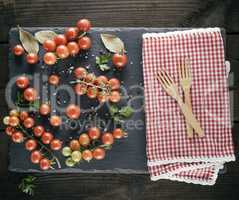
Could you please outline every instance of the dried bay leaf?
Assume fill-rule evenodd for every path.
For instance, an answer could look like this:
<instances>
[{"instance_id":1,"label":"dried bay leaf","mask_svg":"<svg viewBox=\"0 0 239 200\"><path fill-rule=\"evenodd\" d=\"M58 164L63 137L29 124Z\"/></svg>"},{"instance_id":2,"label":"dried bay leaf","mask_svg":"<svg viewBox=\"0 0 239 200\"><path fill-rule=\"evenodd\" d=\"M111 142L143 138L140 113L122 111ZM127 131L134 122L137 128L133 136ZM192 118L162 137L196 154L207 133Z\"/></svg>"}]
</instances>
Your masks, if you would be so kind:
<instances>
[{"instance_id":1,"label":"dried bay leaf","mask_svg":"<svg viewBox=\"0 0 239 200\"><path fill-rule=\"evenodd\" d=\"M47 30L43 31L39 31L35 33L35 37L39 42L39 43L43 44L45 40L53 40L56 35L57 37L57 35L54 31L50 31Z\"/></svg>"},{"instance_id":2,"label":"dried bay leaf","mask_svg":"<svg viewBox=\"0 0 239 200\"><path fill-rule=\"evenodd\" d=\"M122 40L118 37L114 35L110 34L101 34L101 38L104 45L110 52L116 53L120 53L124 51L124 44Z\"/></svg>"},{"instance_id":3,"label":"dried bay leaf","mask_svg":"<svg viewBox=\"0 0 239 200\"><path fill-rule=\"evenodd\" d=\"M18 26L19 33L19 37L22 44L22 45L26 51L26 52L30 53L34 53L37 54L39 50L39 45L37 41L31 33L22 29L22 28Z\"/></svg>"}]
</instances>

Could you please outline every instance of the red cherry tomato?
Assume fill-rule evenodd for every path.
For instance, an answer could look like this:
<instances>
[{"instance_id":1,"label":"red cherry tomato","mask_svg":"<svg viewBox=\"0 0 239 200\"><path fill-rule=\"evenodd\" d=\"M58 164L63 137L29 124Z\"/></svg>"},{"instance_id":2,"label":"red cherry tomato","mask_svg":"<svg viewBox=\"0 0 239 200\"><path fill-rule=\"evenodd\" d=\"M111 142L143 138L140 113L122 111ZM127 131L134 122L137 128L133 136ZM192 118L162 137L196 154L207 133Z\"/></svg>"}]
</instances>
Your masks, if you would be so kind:
<instances>
[{"instance_id":1,"label":"red cherry tomato","mask_svg":"<svg viewBox=\"0 0 239 200\"><path fill-rule=\"evenodd\" d=\"M47 115L51 112L51 108L49 104L45 103L43 105L42 103L39 109L40 114L43 115Z\"/></svg>"},{"instance_id":2,"label":"red cherry tomato","mask_svg":"<svg viewBox=\"0 0 239 200\"><path fill-rule=\"evenodd\" d=\"M43 44L43 48L48 52L52 52L55 51L56 47L56 42L54 40L50 40L48 39L46 40L45 40Z\"/></svg>"},{"instance_id":3,"label":"red cherry tomato","mask_svg":"<svg viewBox=\"0 0 239 200\"><path fill-rule=\"evenodd\" d=\"M59 58L64 59L68 57L70 53L69 52L68 48L64 45L61 45L57 47L56 52L56 53Z\"/></svg>"},{"instance_id":4,"label":"red cherry tomato","mask_svg":"<svg viewBox=\"0 0 239 200\"><path fill-rule=\"evenodd\" d=\"M30 139L26 141L25 146L26 150L31 151L35 149L36 149L37 145L37 144L36 140Z\"/></svg>"},{"instance_id":5,"label":"red cherry tomato","mask_svg":"<svg viewBox=\"0 0 239 200\"><path fill-rule=\"evenodd\" d=\"M60 126L62 122L61 118L58 116L54 115L52 116L51 116L50 120L50 124L55 127Z\"/></svg>"},{"instance_id":6,"label":"red cherry tomato","mask_svg":"<svg viewBox=\"0 0 239 200\"><path fill-rule=\"evenodd\" d=\"M54 65L56 63L57 59L56 55L55 54L51 52L47 52L46 54L45 52L43 59L45 64L50 65Z\"/></svg>"},{"instance_id":7,"label":"red cherry tomato","mask_svg":"<svg viewBox=\"0 0 239 200\"><path fill-rule=\"evenodd\" d=\"M108 83L108 78L106 76L100 75L102 76L98 76L95 81L95 84L98 85L103 85Z\"/></svg>"},{"instance_id":8,"label":"red cherry tomato","mask_svg":"<svg viewBox=\"0 0 239 200\"><path fill-rule=\"evenodd\" d=\"M121 70L127 63L128 59L126 55L125 54L121 54L115 53L112 58L112 61L114 65L115 65L117 69Z\"/></svg>"},{"instance_id":9,"label":"red cherry tomato","mask_svg":"<svg viewBox=\"0 0 239 200\"><path fill-rule=\"evenodd\" d=\"M17 87L22 88L20 89L24 89L29 85L29 81L28 77L24 76L20 76L16 79L16 83Z\"/></svg>"},{"instance_id":10,"label":"red cherry tomato","mask_svg":"<svg viewBox=\"0 0 239 200\"><path fill-rule=\"evenodd\" d=\"M50 144L51 149L55 151L60 150L62 147L62 142L58 139L53 139Z\"/></svg>"},{"instance_id":11,"label":"red cherry tomato","mask_svg":"<svg viewBox=\"0 0 239 200\"><path fill-rule=\"evenodd\" d=\"M91 26L91 22L87 19L82 19L77 22L77 26L80 31L87 32L90 30Z\"/></svg>"},{"instance_id":12,"label":"red cherry tomato","mask_svg":"<svg viewBox=\"0 0 239 200\"><path fill-rule=\"evenodd\" d=\"M82 67L78 67L74 70L74 74L76 78L81 79L86 77L87 73L86 69Z\"/></svg>"},{"instance_id":13,"label":"red cherry tomato","mask_svg":"<svg viewBox=\"0 0 239 200\"><path fill-rule=\"evenodd\" d=\"M102 136L102 143L106 145L112 145L114 143L114 139L112 134L110 133L104 133Z\"/></svg>"},{"instance_id":14,"label":"red cherry tomato","mask_svg":"<svg viewBox=\"0 0 239 200\"><path fill-rule=\"evenodd\" d=\"M44 158L42 160L41 158L39 165L40 163L40 168L43 170L48 170L50 168L51 164L51 163L48 159Z\"/></svg>"},{"instance_id":15,"label":"red cherry tomato","mask_svg":"<svg viewBox=\"0 0 239 200\"><path fill-rule=\"evenodd\" d=\"M12 141L16 143L20 143L23 142L24 138L23 133L19 131L15 132L14 132L11 137L12 137Z\"/></svg>"},{"instance_id":16,"label":"red cherry tomato","mask_svg":"<svg viewBox=\"0 0 239 200\"><path fill-rule=\"evenodd\" d=\"M57 46L61 45L65 45L67 42L67 40L65 36L66 35L61 34L57 35L54 39L54 40Z\"/></svg>"},{"instance_id":17,"label":"red cherry tomato","mask_svg":"<svg viewBox=\"0 0 239 200\"><path fill-rule=\"evenodd\" d=\"M96 78L96 76L92 73L90 73L86 75L85 80L87 82L94 82Z\"/></svg>"},{"instance_id":18,"label":"red cherry tomato","mask_svg":"<svg viewBox=\"0 0 239 200\"><path fill-rule=\"evenodd\" d=\"M78 140L74 139L75 140L71 140L69 145L72 151L75 151L80 149L80 144Z\"/></svg>"},{"instance_id":19,"label":"red cherry tomato","mask_svg":"<svg viewBox=\"0 0 239 200\"><path fill-rule=\"evenodd\" d=\"M79 139L80 145L84 146L88 146L90 143L90 139L88 135L84 133L80 135Z\"/></svg>"},{"instance_id":20,"label":"red cherry tomato","mask_svg":"<svg viewBox=\"0 0 239 200\"><path fill-rule=\"evenodd\" d=\"M121 97L119 92L117 91L112 91L110 96L109 99L111 102L116 103L120 101Z\"/></svg>"},{"instance_id":21,"label":"red cherry tomato","mask_svg":"<svg viewBox=\"0 0 239 200\"><path fill-rule=\"evenodd\" d=\"M36 150L32 152L31 155L31 162L35 164L38 164L42 158L42 153L41 155L40 151Z\"/></svg>"},{"instance_id":22,"label":"red cherry tomato","mask_svg":"<svg viewBox=\"0 0 239 200\"><path fill-rule=\"evenodd\" d=\"M79 53L79 49L80 51L78 44L77 43L72 41L73 42L69 42L67 45L68 50L70 54L70 55L74 56Z\"/></svg>"},{"instance_id":23,"label":"red cherry tomato","mask_svg":"<svg viewBox=\"0 0 239 200\"><path fill-rule=\"evenodd\" d=\"M120 81L119 80L115 78L111 78L109 81L109 85L111 86L112 90L118 90L120 87Z\"/></svg>"},{"instance_id":24,"label":"red cherry tomato","mask_svg":"<svg viewBox=\"0 0 239 200\"><path fill-rule=\"evenodd\" d=\"M53 85L58 85L60 80L59 76L57 75L51 75L50 77L49 75L48 82Z\"/></svg>"},{"instance_id":25,"label":"red cherry tomato","mask_svg":"<svg viewBox=\"0 0 239 200\"><path fill-rule=\"evenodd\" d=\"M42 142L45 144L50 144L50 143L53 139L53 135L52 134L48 132L44 132L41 137Z\"/></svg>"},{"instance_id":26,"label":"red cherry tomato","mask_svg":"<svg viewBox=\"0 0 239 200\"><path fill-rule=\"evenodd\" d=\"M97 94L97 98L100 103L103 103L108 101L109 97L105 92L100 92Z\"/></svg>"},{"instance_id":27,"label":"red cherry tomato","mask_svg":"<svg viewBox=\"0 0 239 200\"><path fill-rule=\"evenodd\" d=\"M9 136L13 136L12 135L15 131L15 129L13 127L9 126L8 125L5 129L5 133Z\"/></svg>"},{"instance_id":28,"label":"red cherry tomato","mask_svg":"<svg viewBox=\"0 0 239 200\"><path fill-rule=\"evenodd\" d=\"M78 32L79 32L78 28L74 27L69 27L71 28L67 28L65 32L65 37L66 37L68 41L76 39L77 35L78 37Z\"/></svg>"},{"instance_id":29,"label":"red cherry tomato","mask_svg":"<svg viewBox=\"0 0 239 200\"><path fill-rule=\"evenodd\" d=\"M93 156L92 152L89 150L87 149L82 152L82 157L84 160L90 162L88 161L92 160Z\"/></svg>"},{"instance_id":30,"label":"red cherry tomato","mask_svg":"<svg viewBox=\"0 0 239 200\"><path fill-rule=\"evenodd\" d=\"M78 119L80 115L80 107L76 105L72 104L70 104L66 109L66 115L71 119Z\"/></svg>"},{"instance_id":31,"label":"red cherry tomato","mask_svg":"<svg viewBox=\"0 0 239 200\"><path fill-rule=\"evenodd\" d=\"M13 49L13 51L14 55L19 56L23 55L25 51L24 52L24 48L20 45L16 45Z\"/></svg>"},{"instance_id":32,"label":"red cherry tomato","mask_svg":"<svg viewBox=\"0 0 239 200\"><path fill-rule=\"evenodd\" d=\"M102 148L96 148L93 152L93 156L96 160L100 160L104 159L105 155L105 150Z\"/></svg>"},{"instance_id":33,"label":"red cherry tomato","mask_svg":"<svg viewBox=\"0 0 239 200\"><path fill-rule=\"evenodd\" d=\"M36 90L33 88L28 88L24 90L24 97L27 101L31 102L36 100L37 99L37 95L38 95Z\"/></svg>"},{"instance_id":34,"label":"red cherry tomato","mask_svg":"<svg viewBox=\"0 0 239 200\"><path fill-rule=\"evenodd\" d=\"M19 118L15 116L10 116L8 124L13 127L16 127L19 123Z\"/></svg>"},{"instance_id":35,"label":"red cherry tomato","mask_svg":"<svg viewBox=\"0 0 239 200\"><path fill-rule=\"evenodd\" d=\"M74 88L76 94L78 95L82 95L86 93L87 91L87 86L83 84L79 83L77 83Z\"/></svg>"},{"instance_id":36,"label":"red cherry tomato","mask_svg":"<svg viewBox=\"0 0 239 200\"><path fill-rule=\"evenodd\" d=\"M23 121L23 123L24 127L28 128L32 128L34 126L35 122L33 118L29 117L27 118Z\"/></svg>"},{"instance_id":37,"label":"red cherry tomato","mask_svg":"<svg viewBox=\"0 0 239 200\"><path fill-rule=\"evenodd\" d=\"M124 136L124 132L121 128L117 128L115 129L114 129L113 133L113 137L116 139L120 139Z\"/></svg>"},{"instance_id":38,"label":"red cherry tomato","mask_svg":"<svg viewBox=\"0 0 239 200\"><path fill-rule=\"evenodd\" d=\"M98 93L98 89L95 87L88 87L87 92L87 96L92 99L97 97Z\"/></svg>"},{"instance_id":39,"label":"red cherry tomato","mask_svg":"<svg viewBox=\"0 0 239 200\"><path fill-rule=\"evenodd\" d=\"M78 44L80 49L87 50L91 48L91 39L89 37L85 36L83 37L78 40Z\"/></svg>"},{"instance_id":40,"label":"red cherry tomato","mask_svg":"<svg viewBox=\"0 0 239 200\"><path fill-rule=\"evenodd\" d=\"M100 132L99 128L95 127L93 127L88 130L88 134L91 139L98 139L100 136Z\"/></svg>"},{"instance_id":41,"label":"red cherry tomato","mask_svg":"<svg viewBox=\"0 0 239 200\"><path fill-rule=\"evenodd\" d=\"M35 136L37 137L41 137L45 130L43 126L39 125L35 127L34 127L33 131Z\"/></svg>"},{"instance_id":42,"label":"red cherry tomato","mask_svg":"<svg viewBox=\"0 0 239 200\"><path fill-rule=\"evenodd\" d=\"M38 61L38 55L34 53L30 53L26 56L26 60L28 64L36 64Z\"/></svg>"},{"instance_id":43,"label":"red cherry tomato","mask_svg":"<svg viewBox=\"0 0 239 200\"><path fill-rule=\"evenodd\" d=\"M19 117L21 121L23 121L29 116L28 112L24 111L21 111Z\"/></svg>"}]
</instances>

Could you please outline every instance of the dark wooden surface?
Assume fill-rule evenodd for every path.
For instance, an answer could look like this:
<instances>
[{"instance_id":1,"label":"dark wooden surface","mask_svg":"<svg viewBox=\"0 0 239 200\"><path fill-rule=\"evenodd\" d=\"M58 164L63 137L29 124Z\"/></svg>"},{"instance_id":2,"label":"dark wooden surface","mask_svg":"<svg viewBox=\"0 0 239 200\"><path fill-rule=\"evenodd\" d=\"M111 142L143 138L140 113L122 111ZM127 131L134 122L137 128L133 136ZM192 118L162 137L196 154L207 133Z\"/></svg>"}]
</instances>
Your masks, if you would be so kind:
<instances>
[{"instance_id":1,"label":"dark wooden surface","mask_svg":"<svg viewBox=\"0 0 239 200\"><path fill-rule=\"evenodd\" d=\"M232 104L234 141L237 151L239 140L239 100L239 72L238 68L239 60L239 0L233 0L137 0L120 0L116 1L106 0L87 0L70 0L66 1L62 0L1 0L0 5L0 90L1 97L0 102L1 118L8 111L3 96L8 74L7 60L8 52L8 32L9 28L18 24L25 26L72 26L78 18L85 17L90 18L95 26L136 26L140 27L144 26L151 27L188 27L219 26L226 28L227 32L227 59L231 60L232 68L230 85ZM207 200L234 199L239 199L239 171L238 162L226 164L225 174L219 178L215 186L211 187L188 184L166 181L150 182L148 175L102 175L104 174L90 175L84 174L38 175L36 194L32 199L37 199L41 200L50 199L138 199L171 199L203 199ZM3 133L0 136L0 200L21 199L29 199L25 195L18 192L17 187L18 181L23 174L8 173L7 169L8 163L7 159L8 145L8 139Z\"/></svg>"}]
</instances>

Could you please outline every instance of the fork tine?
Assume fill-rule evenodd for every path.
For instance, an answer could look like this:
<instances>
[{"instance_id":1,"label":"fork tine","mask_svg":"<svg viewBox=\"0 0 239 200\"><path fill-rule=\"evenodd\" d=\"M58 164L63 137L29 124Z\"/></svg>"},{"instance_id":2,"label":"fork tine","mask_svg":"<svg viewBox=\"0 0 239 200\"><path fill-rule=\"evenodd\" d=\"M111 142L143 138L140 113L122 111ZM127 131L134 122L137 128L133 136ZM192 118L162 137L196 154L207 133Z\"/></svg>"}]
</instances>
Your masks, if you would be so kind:
<instances>
[{"instance_id":1,"label":"fork tine","mask_svg":"<svg viewBox=\"0 0 239 200\"><path fill-rule=\"evenodd\" d=\"M190 59L188 58L185 59L187 73L187 77L190 78L191 77L190 66Z\"/></svg>"},{"instance_id":2,"label":"fork tine","mask_svg":"<svg viewBox=\"0 0 239 200\"><path fill-rule=\"evenodd\" d=\"M167 88L167 87L161 78L161 77L158 73L157 78L157 79L160 83L164 90L168 89Z\"/></svg>"},{"instance_id":3,"label":"fork tine","mask_svg":"<svg viewBox=\"0 0 239 200\"><path fill-rule=\"evenodd\" d=\"M182 78L181 65L179 63L178 68L179 76L180 80Z\"/></svg>"},{"instance_id":4,"label":"fork tine","mask_svg":"<svg viewBox=\"0 0 239 200\"><path fill-rule=\"evenodd\" d=\"M173 84L173 81L169 74L165 71L164 74L165 72L165 76L169 83L169 84Z\"/></svg>"},{"instance_id":5,"label":"fork tine","mask_svg":"<svg viewBox=\"0 0 239 200\"><path fill-rule=\"evenodd\" d=\"M159 73L158 74L158 75L160 79L166 88L169 84L165 78L164 74L163 73L161 69Z\"/></svg>"}]
</instances>

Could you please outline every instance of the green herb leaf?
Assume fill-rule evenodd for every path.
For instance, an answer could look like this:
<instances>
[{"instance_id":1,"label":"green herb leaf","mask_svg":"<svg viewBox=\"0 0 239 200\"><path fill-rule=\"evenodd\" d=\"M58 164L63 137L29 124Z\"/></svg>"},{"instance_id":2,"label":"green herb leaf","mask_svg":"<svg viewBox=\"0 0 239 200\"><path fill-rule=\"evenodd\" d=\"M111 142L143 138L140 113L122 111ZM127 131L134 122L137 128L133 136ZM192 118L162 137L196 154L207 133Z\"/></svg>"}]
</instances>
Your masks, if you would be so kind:
<instances>
[{"instance_id":1,"label":"green herb leaf","mask_svg":"<svg viewBox=\"0 0 239 200\"><path fill-rule=\"evenodd\" d=\"M111 68L107 65L108 63L111 59L111 55L109 54L102 54L104 55L96 56L96 63L100 70L102 71L106 71L110 69Z\"/></svg>"},{"instance_id":2,"label":"green herb leaf","mask_svg":"<svg viewBox=\"0 0 239 200\"><path fill-rule=\"evenodd\" d=\"M21 180L21 182L18 187L21 191L29 195L33 196L34 194L34 189L36 186L34 184L35 179L36 181L36 177L32 176L30 176L30 175L26 177Z\"/></svg>"},{"instance_id":3,"label":"green herb leaf","mask_svg":"<svg viewBox=\"0 0 239 200\"><path fill-rule=\"evenodd\" d=\"M98 65L99 69L102 71L106 71L110 69L110 67L106 64L100 64L102 65Z\"/></svg>"},{"instance_id":4,"label":"green herb leaf","mask_svg":"<svg viewBox=\"0 0 239 200\"><path fill-rule=\"evenodd\" d=\"M127 118L131 117L133 113L133 111L132 107L128 106L124 106L126 107L122 107L119 111L120 116Z\"/></svg>"},{"instance_id":5,"label":"green herb leaf","mask_svg":"<svg viewBox=\"0 0 239 200\"><path fill-rule=\"evenodd\" d=\"M119 110L117 106L113 104L113 105L110 106L109 109L110 114L113 116L117 113L119 112Z\"/></svg>"}]
</instances>

